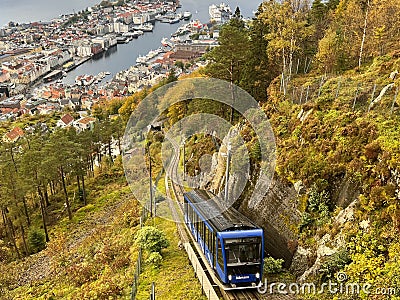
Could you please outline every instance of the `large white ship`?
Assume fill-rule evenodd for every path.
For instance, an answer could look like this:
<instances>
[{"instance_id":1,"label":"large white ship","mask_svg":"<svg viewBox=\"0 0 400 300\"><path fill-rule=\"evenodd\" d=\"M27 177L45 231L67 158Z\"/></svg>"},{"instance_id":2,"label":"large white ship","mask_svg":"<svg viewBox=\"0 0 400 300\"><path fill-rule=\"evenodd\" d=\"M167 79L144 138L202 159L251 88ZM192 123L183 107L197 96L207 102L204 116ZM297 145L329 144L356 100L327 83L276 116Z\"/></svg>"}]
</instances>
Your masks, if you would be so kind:
<instances>
[{"instance_id":1,"label":"large white ship","mask_svg":"<svg viewBox=\"0 0 400 300\"><path fill-rule=\"evenodd\" d=\"M209 6L209 10L210 20L219 23L225 23L231 19L232 15L232 11L229 5L225 4L226 3L222 3L218 5L212 4L214 5Z\"/></svg>"}]
</instances>

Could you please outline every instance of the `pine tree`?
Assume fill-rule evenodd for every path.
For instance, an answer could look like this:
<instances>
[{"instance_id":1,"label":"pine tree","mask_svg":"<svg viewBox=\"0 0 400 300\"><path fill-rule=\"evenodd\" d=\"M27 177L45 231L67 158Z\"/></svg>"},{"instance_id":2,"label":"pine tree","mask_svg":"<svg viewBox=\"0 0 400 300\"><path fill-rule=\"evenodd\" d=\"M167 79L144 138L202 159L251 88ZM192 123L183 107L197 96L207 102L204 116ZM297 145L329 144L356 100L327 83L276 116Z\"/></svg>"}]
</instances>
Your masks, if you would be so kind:
<instances>
[{"instance_id":1,"label":"pine tree","mask_svg":"<svg viewBox=\"0 0 400 300\"><path fill-rule=\"evenodd\" d=\"M319 41L324 35L324 33L328 26L329 25L328 20L328 14L329 10L327 6L320 0L314 0L309 14L309 23L315 26L315 41Z\"/></svg>"},{"instance_id":2,"label":"pine tree","mask_svg":"<svg viewBox=\"0 0 400 300\"><path fill-rule=\"evenodd\" d=\"M229 81L235 84L240 84L243 75L242 71L246 63L247 64L249 44L247 32L241 19L233 18L230 22L222 27L218 41L219 41L219 46L211 50L206 56L212 63L207 66L205 72L209 76Z\"/></svg>"},{"instance_id":3,"label":"pine tree","mask_svg":"<svg viewBox=\"0 0 400 300\"><path fill-rule=\"evenodd\" d=\"M259 7L255 17L250 26L249 31L249 54L247 62L245 66L245 73L241 85L245 89L258 101L266 101L267 97L267 89L270 83L280 72L277 65L270 59L267 53L268 46L268 42L265 38L266 34L268 34L268 27L264 25L262 18L260 16L264 9L262 3Z\"/></svg>"}]
</instances>

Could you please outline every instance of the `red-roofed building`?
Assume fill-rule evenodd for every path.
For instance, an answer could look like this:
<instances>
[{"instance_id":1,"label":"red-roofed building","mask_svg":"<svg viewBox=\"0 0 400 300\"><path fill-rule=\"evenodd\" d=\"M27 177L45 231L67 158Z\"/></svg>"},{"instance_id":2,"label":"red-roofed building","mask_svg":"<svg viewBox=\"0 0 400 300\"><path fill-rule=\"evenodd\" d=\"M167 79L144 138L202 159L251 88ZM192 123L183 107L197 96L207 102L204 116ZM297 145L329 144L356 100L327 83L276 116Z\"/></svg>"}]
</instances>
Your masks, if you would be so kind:
<instances>
[{"instance_id":1,"label":"red-roofed building","mask_svg":"<svg viewBox=\"0 0 400 300\"><path fill-rule=\"evenodd\" d=\"M21 128L17 127L15 127L15 128L3 136L3 141L7 142L11 142L12 143L17 141L20 137L24 136L24 132Z\"/></svg>"},{"instance_id":2,"label":"red-roofed building","mask_svg":"<svg viewBox=\"0 0 400 300\"><path fill-rule=\"evenodd\" d=\"M10 75L8 71L4 69L1 69L0 67L0 82L4 82L9 80L10 79Z\"/></svg>"},{"instance_id":3,"label":"red-roofed building","mask_svg":"<svg viewBox=\"0 0 400 300\"><path fill-rule=\"evenodd\" d=\"M66 114L57 122L57 126L58 126L63 128L71 126L73 123L74 119L70 114Z\"/></svg>"},{"instance_id":4,"label":"red-roofed building","mask_svg":"<svg viewBox=\"0 0 400 300\"><path fill-rule=\"evenodd\" d=\"M125 24L131 24L133 19L133 17L132 13L128 12L124 12L126 13L119 14L118 17L122 19Z\"/></svg>"}]
</instances>

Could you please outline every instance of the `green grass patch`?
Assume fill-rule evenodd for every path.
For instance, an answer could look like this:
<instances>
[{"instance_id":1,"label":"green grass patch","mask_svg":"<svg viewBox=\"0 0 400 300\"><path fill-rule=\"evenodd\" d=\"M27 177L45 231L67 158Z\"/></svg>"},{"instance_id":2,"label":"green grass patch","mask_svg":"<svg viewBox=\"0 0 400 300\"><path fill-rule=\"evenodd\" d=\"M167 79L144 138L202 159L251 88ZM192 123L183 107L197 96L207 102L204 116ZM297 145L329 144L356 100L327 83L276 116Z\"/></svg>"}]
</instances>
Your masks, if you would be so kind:
<instances>
[{"instance_id":1,"label":"green grass patch","mask_svg":"<svg viewBox=\"0 0 400 300\"><path fill-rule=\"evenodd\" d=\"M159 268L157 268L149 264L144 264L143 270L141 275L136 300L142 300L149 299L152 282L155 282L156 298L166 300L185 300L189 299L194 300L203 300L208 299L201 293L201 286L196 277L193 269L190 265L189 259L185 251L178 248L179 238L175 223L164 219L155 219L156 226L164 231L167 237L170 242L170 246L162 251L163 260ZM143 260L146 261L146 253ZM150 219L148 222L152 222Z\"/></svg>"}]
</instances>

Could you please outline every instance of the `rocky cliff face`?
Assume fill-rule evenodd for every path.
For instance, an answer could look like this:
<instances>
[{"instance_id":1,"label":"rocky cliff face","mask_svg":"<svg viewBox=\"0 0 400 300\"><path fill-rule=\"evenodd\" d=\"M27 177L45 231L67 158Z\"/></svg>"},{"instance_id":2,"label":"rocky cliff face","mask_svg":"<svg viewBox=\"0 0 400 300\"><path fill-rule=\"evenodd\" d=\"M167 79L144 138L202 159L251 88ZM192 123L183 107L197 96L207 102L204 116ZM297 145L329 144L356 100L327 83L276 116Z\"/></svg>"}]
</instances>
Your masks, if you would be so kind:
<instances>
[{"instance_id":1,"label":"rocky cliff face","mask_svg":"<svg viewBox=\"0 0 400 300\"><path fill-rule=\"evenodd\" d=\"M301 217L300 211L298 209L298 195L294 187L290 182L284 181L276 176L273 180L269 191L262 201L253 208L249 208L246 202L240 205L239 210L259 225L264 228L265 242L265 250L274 257L284 259L287 266L291 263L297 244L298 235L297 230Z\"/></svg>"},{"instance_id":2,"label":"rocky cliff face","mask_svg":"<svg viewBox=\"0 0 400 300\"><path fill-rule=\"evenodd\" d=\"M341 207L342 209L339 214L332 219L333 226L338 229L338 233L334 235L327 233L321 237L315 236L316 245L312 248L306 248L299 246L296 250L294 254L290 270L300 281L305 281L308 277L317 275L320 268L324 260L338 251L345 246L345 232L343 232L345 224L354 221L354 211L357 204L360 192L358 184L354 183L351 179L346 177L337 180L332 189L332 200L336 206Z\"/></svg>"},{"instance_id":3,"label":"rocky cliff face","mask_svg":"<svg viewBox=\"0 0 400 300\"><path fill-rule=\"evenodd\" d=\"M342 229L347 222L354 223L354 211L358 201L357 199L352 202L333 219L334 227L341 228L337 234L333 236L329 232L316 241L316 244L314 249L300 247L296 250L290 270L298 279L301 282L306 281L309 276L316 276L321 268L323 262L326 257L330 256L337 252L345 246L346 242L344 238L345 234Z\"/></svg>"}]
</instances>

